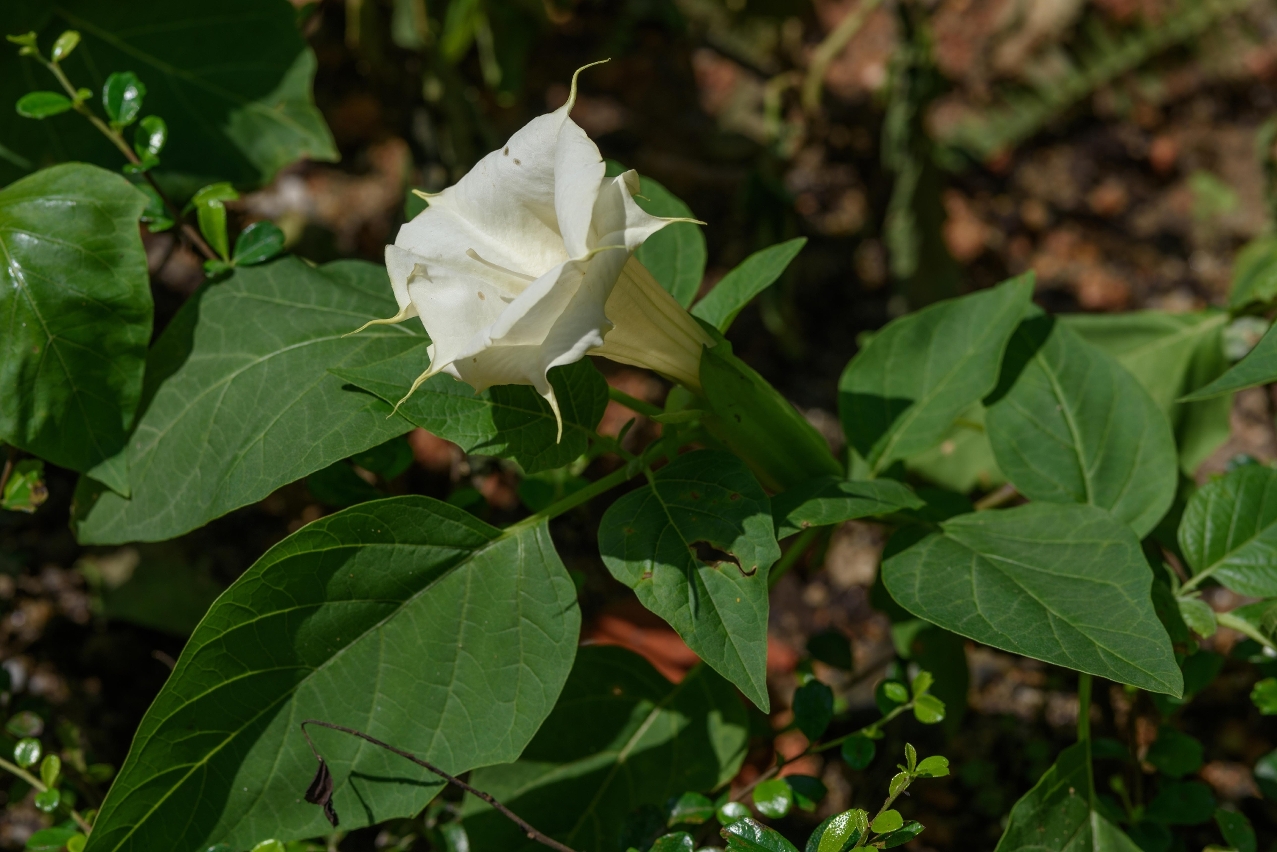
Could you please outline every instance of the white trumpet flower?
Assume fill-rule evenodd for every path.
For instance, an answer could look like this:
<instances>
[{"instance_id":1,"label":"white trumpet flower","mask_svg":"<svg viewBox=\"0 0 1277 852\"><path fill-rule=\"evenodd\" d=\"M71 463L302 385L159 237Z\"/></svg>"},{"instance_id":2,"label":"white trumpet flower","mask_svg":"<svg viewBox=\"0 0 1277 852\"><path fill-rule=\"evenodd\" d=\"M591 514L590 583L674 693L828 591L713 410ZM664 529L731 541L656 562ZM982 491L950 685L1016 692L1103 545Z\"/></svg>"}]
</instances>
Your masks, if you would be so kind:
<instances>
[{"instance_id":1,"label":"white trumpet flower","mask_svg":"<svg viewBox=\"0 0 1277 852\"><path fill-rule=\"evenodd\" d=\"M386 247L386 267L401 312L379 324L420 317L430 338L428 369L417 378L405 399L435 373L447 373L480 391L497 384L529 384L548 401L562 427L558 403L546 373L592 353L655 370L697 390L701 347L713 341L631 255L647 238L671 222L688 221L647 215L633 200L640 183L634 171L608 179L598 148L569 116L576 99L577 70L567 102L558 111L535 118L466 174L456 185L428 197L429 207L401 228L394 244Z\"/></svg>"}]
</instances>

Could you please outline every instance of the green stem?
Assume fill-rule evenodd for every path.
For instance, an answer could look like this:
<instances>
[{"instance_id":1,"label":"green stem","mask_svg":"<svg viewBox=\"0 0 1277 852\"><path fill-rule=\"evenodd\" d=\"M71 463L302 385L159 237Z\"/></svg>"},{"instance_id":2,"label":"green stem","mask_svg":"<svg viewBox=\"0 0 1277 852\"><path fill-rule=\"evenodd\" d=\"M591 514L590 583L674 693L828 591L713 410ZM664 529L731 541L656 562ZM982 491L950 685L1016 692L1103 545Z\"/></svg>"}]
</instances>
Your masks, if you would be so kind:
<instances>
[{"instance_id":1,"label":"green stem","mask_svg":"<svg viewBox=\"0 0 1277 852\"><path fill-rule=\"evenodd\" d=\"M39 792L44 793L49 789L43 782L22 768L0 757L0 768L22 779ZM92 827L76 810L67 808L72 818L86 835L92 831Z\"/></svg>"},{"instance_id":2,"label":"green stem","mask_svg":"<svg viewBox=\"0 0 1277 852\"><path fill-rule=\"evenodd\" d=\"M1277 647L1272 640L1266 637L1253 625L1229 612L1214 614L1218 625L1232 629L1256 641L1271 650L1277 651Z\"/></svg>"},{"instance_id":3,"label":"green stem","mask_svg":"<svg viewBox=\"0 0 1277 852\"><path fill-rule=\"evenodd\" d=\"M1078 691L1078 707L1077 738L1079 743L1086 743L1086 769L1088 789L1088 800L1094 807L1095 797L1095 790L1092 765L1091 747L1090 713L1093 678L1091 674L1083 672L1079 674Z\"/></svg>"},{"instance_id":4,"label":"green stem","mask_svg":"<svg viewBox=\"0 0 1277 852\"><path fill-rule=\"evenodd\" d=\"M659 407L633 397L614 387L609 386L609 398L634 411L650 418L664 413Z\"/></svg>"},{"instance_id":5,"label":"green stem","mask_svg":"<svg viewBox=\"0 0 1277 852\"><path fill-rule=\"evenodd\" d=\"M128 146L119 130L110 127L84 105L77 91L56 62L48 61L38 57L58 81L71 98L75 110L90 121L92 125L111 141L123 155L130 164L139 165L141 161L132 149ZM214 260L219 258L196 229L184 221L176 206L161 189L148 169L141 174L161 200L169 214L185 235L206 259Z\"/></svg>"},{"instance_id":6,"label":"green stem","mask_svg":"<svg viewBox=\"0 0 1277 852\"><path fill-rule=\"evenodd\" d=\"M779 581L798 561L809 549L811 545L824 528L820 527L811 527L800 532L795 540L774 565L768 577L768 589L774 588Z\"/></svg>"},{"instance_id":7,"label":"green stem","mask_svg":"<svg viewBox=\"0 0 1277 852\"><path fill-rule=\"evenodd\" d=\"M557 517L642 473L644 466L638 471L630 472L631 465L627 464L614 472L567 496L548 507L510 526L506 530L513 530L533 526Z\"/></svg>"}]
</instances>

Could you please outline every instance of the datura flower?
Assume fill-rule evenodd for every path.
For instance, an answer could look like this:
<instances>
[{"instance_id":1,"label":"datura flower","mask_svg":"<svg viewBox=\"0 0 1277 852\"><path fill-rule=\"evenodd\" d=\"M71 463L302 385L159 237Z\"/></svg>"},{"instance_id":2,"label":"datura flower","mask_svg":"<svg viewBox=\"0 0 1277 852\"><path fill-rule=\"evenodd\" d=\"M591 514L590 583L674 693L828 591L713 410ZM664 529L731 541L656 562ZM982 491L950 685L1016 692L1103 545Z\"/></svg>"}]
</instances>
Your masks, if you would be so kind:
<instances>
[{"instance_id":1,"label":"datura flower","mask_svg":"<svg viewBox=\"0 0 1277 852\"><path fill-rule=\"evenodd\" d=\"M632 255L647 238L672 222L687 221L647 215L634 200L640 182L634 170L609 179L598 148L569 116L576 100L576 71L567 102L555 112L533 119L453 186L428 197L428 208L401 228L393 245L386 246L386 265L400 312L382 324L420 317L431 340L429 366L414 383L405 400L428 378L445 372L481 391L499 383L532 385L554 410L562 436L562 418L547 371L594 354L657 371L698 391L700 351L713 341Z\"/></svg>"}]
</instances>

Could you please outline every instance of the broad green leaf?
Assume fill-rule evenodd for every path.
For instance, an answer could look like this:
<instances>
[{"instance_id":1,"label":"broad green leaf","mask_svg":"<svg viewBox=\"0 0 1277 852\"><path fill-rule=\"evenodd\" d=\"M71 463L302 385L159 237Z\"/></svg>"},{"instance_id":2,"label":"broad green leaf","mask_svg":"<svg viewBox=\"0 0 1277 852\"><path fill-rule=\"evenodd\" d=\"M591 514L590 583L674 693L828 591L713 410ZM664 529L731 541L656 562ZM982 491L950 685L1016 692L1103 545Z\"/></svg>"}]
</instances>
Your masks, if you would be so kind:
<instances>
[{"instance_id":1,"label":"broad green leaf","mask_svg":"<svg viewBox=\"0 0 1277 852\"><path fill-rule=\"evenodd\" d=\"M794 846L778 832L761 824L750 818L743 818L722 829L721 835L727 842L727 852L797 852Z\"/></svg>"},{"instance_id":2,"label":"broad green leaf","mask_svg":"<svg viewBox=\"0 0 1277 852\"><path fill-rule=\"evenodd\" d=\"M1168 420L1139 382L1113 358L1083 340L1065 324L1039 313L1023 322L1011 341L998 389L986 401L988 435L1000 468L1021 493L1033 500L1055 503L1087 503L1108 510L1142 536L1150 532L1173 502L1177 478L1176 448Z\"/></svg>"},{"instance_id":3,"label":"broad green leaf","mask_svg":"<svg viewBox=\"0 0 1277 852\"><path fill-rule=\"evenodd\" d=\"M774 283L806 244L806 238L800 237L763 249L752 254L718 281L710 292L692 308L691 313L714 326L721 332L725 333L741 310L754 298Z\"/></svg>"},{"instance_id":4,"label":"broad green leaf","mask_svg":"<svg viewBox=\"0 0 1277 852\"><path fill-rule=\"evenodd\" d=\"M683 454L655 473L650 484L622 496L606 512L599 526L599 546L605 565L616 579L633 589L644 606L670 623L694 652L740 688L760 709L767 710L766 667L769 568L779 556L767 496L744 464L732 454L707 450Z\"/></svg>"},{"instance_id":5,"label":"broad green leaf","mask_svg":"<svg viewBox=\"0 0 1277 852\"><path fill-rule=\"evenodd\" d=\"M994 288L960 298L940 302L893 321L873 337L844 370L839 385L839 411L850 444L877 472L895 462L937 445L956 419L995 387L1006 345L1027 307L1034 287L1031 274L1012 279Z\"/></svg>"},{"instance_id":6,"label":"broad green leaf","mask_svg":"<svg viewBox=\"0 0 1277 852\"><path fill-rule=\"evenodd\" d=\"M759 784L752 793L752 800L759 813L771 819L778 819L784 817L794 805L794 799L793 792L787 783L781 778L773 778Z\"/></svg>"},{"instance_id":7,"label":"broad green leaf","mask_svg":"<svg viewBox=\"0 0 1277 852\"><path fill-rule=\"evenodd\" d=\"M907 470L940 487L963 494L968 494L976 489L991 491L1006 482L1005 477L998 468L985 428L985 408L977 402L961 414L932 448L908 457L903 461Z\"/></svg>"},{"instance_id":8,"label":"broad green leaf","mask_svg":"<svg viewBox=\"0 0 1277 852\"><path fill-rule=\"evenodd\" d=\"M1171 422L1176 436L1183 472L1191 476L1196 467L1228 437L1231 399L1225 396L1197 402L1178 403L1181 396L1222 374L1228 366L1223 353L1222 334L1228 322L1228 314L1219 311L1173 314L1160 311L1139 311L1119 314L1071 314L1057 318L1084 339L1116 358L1140 383Z\"/></svg>"},{"instance_id":9,"label":"broad green leaf","mask_svg":"<svg viewBox=\"0 0 1277 852\"><path fill-rule=\"evenodd\" d=\"M1235 256L1229 305L1234 310L1243 308L1254 302L1265 304L1277 298L1277 235L1266 234L1245 245Z\"/></svg>"},{"instance_id":10,"label":"broad green leaf","mask_svg":"<svg viewBox=\"0 0 1277 852\"><path fill-rule=\"evenodd\" d=\"M42 119L61 114L72 109L73 105L71 100L63 94L49 91L35 91L22 96L17 102L15 107L18 115L30 119Z\"/></svg>"},{"instance_id":11,"label":"broad green leaf","mask_svg":"<svg viewBox=\"0 0 1277 852\"><path fill-rule=\"evenodd\" d=\"M24 848L29 852L61 852L72 838L78 833L75 827L58 826L58 827L41 829L32 834L27 840Z\"/></svg>"},{"instance_id":12,"label":"broad green leaf","mask_svg":"<svg viewBox=\"0 0 1277 852\"><path fill-rule=\"evenodd\" d=\"M694 792L685 792L672 800L667 806L668 816L668 825L687 824L702 824L715 817L715 808L713 802L705 795Z\"/></svg>"},{"instance_id":13,"label":"broad green leaf","mask_svg":"<svg viewBox=\"0 0 1277 852\"><path fill-rule=\"evenodd\" d=\"M688 221L668 225L650 237L635 251L635 256L662 286L684 307L689 307L696 296L703 278L707 257L706 241L700 225ZM691 209L662 185L649 177L642 176L639 193L635 199L639 206L651 215L667 218L694 218Z\"/></svg>"},{"instance_id":14,"label":"broad green leaf","mask_svg":"<svg viewBox=\"0 0 1277 852\"><path fill-rule=\"evenodd\" d=\"M1119 829L1093 808L1089 798L1091 789L1091 769L1087 742L1081 742L1063 750L1054 764L1012 809L1007 827L994 852L1140 852L1139 848Z\"/></svg>"},{"instance_id":15,"label":"broad green leaf","mask_svg":"<svg viewBox=\"0 0 1277 852\"><path fill-rule=\"evenodd\" d=\"M0 190L0 400L0 439L60 466L93 474L111 488L128 493L126 469L108 461L123 449L142 392L144 360L152 326L152 302L145 255L136 223L147 199L123 178L92 166L75 164L50 168Z\"/></svg>"},{"instance_id":16,"label":"broad green leaf","mask_svg":"<svg viewBox=\"0 0 1277 852\"><path fill-rule=\"evenodd\" d=\"M221 841L243 850L265 836L285 841L330 833L320 809L300 798L317 766L297 725L308 717L355 727L456 773L517 758L550 711L570 671L578 640L579 618L574 587L555 551L545 524L497 530L454 507L424 497L406 496L365 504L316 521L272 548L219 598L188 643L167 682L146 715L97 819L87 852L205 849ZM333 800L343 827L352 828L416 814L441 787L437 777L390 753L338 732L311 727L310 733L337 782Z\"/></svg>"},{"instance_id":17,"label":"broad green leaf","mask_svg":"<svg viewBox=\"0 0 1277 852\"><path fill-rule=\"evenodd\" d=\"M995 647L1161 693L1180 695L1184 684L1165 630L1156 616L1150 594L1153 577L1134 534L1105 511L1084 505L1034 503L1019 507L961 515L942 523L936 533L902 529L893 539L882 567L882 577L893 598L915 615L954 632Z\"/></svg>"},{"instance_id":18,"label":"broad green leaf","mask_svg":"<svg viewBox=\"0 0 1277 852\"><path fill-rule=\"evenodd\" d=\"M841 747L841 755L851 768L855 770L864 770L871 764L876 752L876 745L873 740L861 735L851 737L844 741Z\"/></svg>"},{"instance_id":19,"label":"broad green leaf","mask_svg":"<svg viewBox=\"0 0 1277 852\"><path fill-rule=\"evenodd\" d=\"M1277 471L1262 465L1243 465L1222 478L1211 481L1194 493L1186 506L1179 528L1180 545L1197 584L1210 577L1240 594L1264 597L1277 596Z\"/></svg>"},{"instance_id":20,"label":"broad green leaf","mask_svg":"<svg viewBox=\"0 0 1277 852\"><path fill-rule=\"evenodd\" d=\"M909 842L923 832L924 826L916 821L910 821L905 823L898 829L881 838L882 848L886 849L895 848Z\"/></svg>"},{"instance_id":21,"label":"broad green leaf","mask_svg":"<svg viewBox=\"0 0 1277 852\"><path fill-rule=\"evenodd\" d=\"M1183 401L1207 400L1220 395L1241 390L1258 385L1270 383L1277 380L1277 325L1273 325L1265 334L1249 353L1240 361L1219 377L1206 385L1183 397Z\"/></svg>"},{"instance_id":22,"label":"broad green leaf","mask_svg":"<svg viewBox=\"0 0 1277 852\"><path fill-rule=\"evenodd\" d=\"M455 442L468 452L515 459L527 473L563 467L584 453L609 401L606 381L587 359L553 369L549 375L563 415L563 438L556 444L557 422L549 405L530 386L498 385L477 394L469 386L441 373L425 383L397 409L402 417L440 437ZM398 403L428 363L428 340L418 321L412 320L397 327L412 329L417 344L385 360L332 370L338 377L392 404Z\"/></svg>"},{"instance_id":23,"label":"broad green leaf","mask_svg":"<svg viewBox=\"0 0 1277 852\"><path fill-rule=\"evenodd\" d=\"M61 65L74 85L101 90L110 72L133 71L146 88L146 108L164 117L172 134L164 156L164 169L204 182L216 177L247 185L269 181L279 169L301 158L335 161L339 155L319 110L313 105L310 89L317 61L296 28L294 8L284 0L220 0L216 4L194 7L155 0L69 0L55 4L39 0L8 0L0 13L0 22L7 32L37 31L41 43L48 44L70 26L82 34L81 46ZM119 151L79 116L69 114L44 122L3 122L0 131L0 185L49 163L79 160L117 169L125 162ZM12 104L25 92L54 84L50 73L34 61L6 50L0 56L0 103Z\"/></svg>"},{"instance_id":24,"label":"broad green leaf","mask_svg":"<svg viewBox=\"0 0 1277 852\"><path fill-rule=\"evenodd\" d=\"M484 790L547 833L575 849L597 852L621 852L618 829L628 813L645 805L662 807L669 797L690 789L711 789L733 777L742 763L747 743L746 710L730 685L706 666L697 667L678 685L669 683L638 655L617 647L583 646L556 707L516 763L476 770L469 781L478 789ZM524 852L542 848L522 835L516 826L472 797L467 798L463 812L472 848Z\"/></svg>"},{"instance_id":25,"label":"broad green leaf","mask_svg":"<svg viewBox=\"0 0 1277 852\"><path fill-rule=\"evenodd\" d=\"M894 480L849 481L830 476L808 481L772 497L772 513L775 521L777 538L782 539L810 527L838 524L851 519L890 514L907 508L921 508L926 504L905 485Z\"/></svg>"},{"instance_id":26,"label":"broad green leaf","mask_svg":"<svg viewBox=\"0 0 1277 852\"><path fill-rule=\"evenodd\" d=\"M77 491L74 524L78 538L87 544L153 541L175 537L241 506L260 500L281 486L409 430L409 421L388 417L391 407L372 395L349 389L327 369L387 358L419 344L421 337L408 326L380 326L348 339L342 336L368 320L394 312L395 304L381 267L350 260L316 268L292 257L269 264L238 270L225 280L205 287L185 304L148 355L145 402L124 455L132 488L131 500L103 490L85 479Z\"/></svg>"}]
</instances>

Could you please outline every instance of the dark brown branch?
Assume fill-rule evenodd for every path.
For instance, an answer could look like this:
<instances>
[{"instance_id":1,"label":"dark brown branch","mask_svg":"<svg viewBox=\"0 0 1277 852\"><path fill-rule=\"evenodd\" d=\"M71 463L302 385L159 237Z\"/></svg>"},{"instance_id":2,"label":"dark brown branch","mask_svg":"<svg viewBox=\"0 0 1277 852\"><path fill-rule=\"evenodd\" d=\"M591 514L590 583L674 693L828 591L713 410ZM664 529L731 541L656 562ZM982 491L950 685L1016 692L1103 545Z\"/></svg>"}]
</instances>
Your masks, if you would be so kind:
<instances>
[{"instance_id":1,"label":"dark brown branch","mask_svg":"<svg viewBox=\"0 0 1277 852\"><path fill-rule=\"evenodd\" d=\"M336 823L336 816L331 809L331 777L328 772L326 763L316 748L306 728L310 724L352 735L371 744L389 751L414 763L441 777L452 784L482 800L520 827L528 838L560 852L576 852L573 849L542 833L487 793L474 788L465 782L415 755L379 740L366 733L344 726L319 720L310 719L301 722L301 729L313 753L320 765L316 778L307 792L307 800L319 804L323 804L331 822Z\"/></svg>"}]
</instances>

